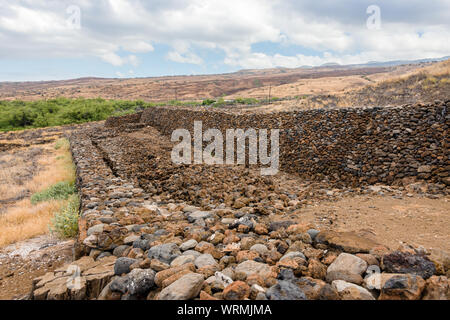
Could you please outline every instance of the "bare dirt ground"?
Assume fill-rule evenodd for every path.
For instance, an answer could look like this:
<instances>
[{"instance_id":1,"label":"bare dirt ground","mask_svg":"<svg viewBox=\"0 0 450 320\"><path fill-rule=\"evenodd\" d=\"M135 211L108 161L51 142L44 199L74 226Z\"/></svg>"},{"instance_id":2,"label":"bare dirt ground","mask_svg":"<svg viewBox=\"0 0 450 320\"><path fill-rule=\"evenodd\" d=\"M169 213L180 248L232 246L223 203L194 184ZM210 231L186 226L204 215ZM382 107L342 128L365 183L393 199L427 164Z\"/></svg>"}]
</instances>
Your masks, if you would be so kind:
<instances>
[{"instance_id":1,"label":"bare dirt ground","mask_svg":"<svg viewBox=\"0 0 450 320\"><path fill-rule=\"evenodd\" d=\"M32 280L58 268L71 261L73 256L72 251L74 241L61 241L46 235L29 240L22 241L0 249L0 300L26 299L32 288Z\"/></svg>"},{"instance_id":2,"label":"bare dirt ground","mask_svg":"<svg viewBox=\"0 0 450 320\"><path fill-rule=\"evenodd\" d=\"M372 234L381 244L395 249L405 243L417 247L423 247L430 250L439 249L450 252L450 198L431 199L417 195L405 196L396 198L389 195L372 195L370 196L358 196L350 198L346 198L336 201L323 201L302 210L300 214L305 221L317 224L323 228L331 228L337 231L366 231Z\"/></svg>"}]
</instances>

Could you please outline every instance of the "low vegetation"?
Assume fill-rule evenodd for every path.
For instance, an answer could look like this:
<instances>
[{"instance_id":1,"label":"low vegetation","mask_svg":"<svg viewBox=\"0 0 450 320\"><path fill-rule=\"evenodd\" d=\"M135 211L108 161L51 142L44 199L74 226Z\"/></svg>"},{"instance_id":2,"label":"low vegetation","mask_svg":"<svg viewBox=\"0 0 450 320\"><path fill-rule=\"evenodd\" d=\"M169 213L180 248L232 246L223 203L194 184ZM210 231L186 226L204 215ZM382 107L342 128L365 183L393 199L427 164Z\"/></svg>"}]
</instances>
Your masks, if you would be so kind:
<instances>
[{"instance_id":1,"label":"low vegetation","mask_svg":"<svg viewBox=\"0 0 450 320\"><path fill-rule=\"evenodd\" d=\"M65 181L57 183L42 191L34 194L31 198L31 203L34 204L51 200L67 200L72 194L76 193L76 189L74 185L74 181Z\"/></svg>"},{"instance_id":2,"label":"low vegetation","mask_svg":"<svg viewBox=\"0 0 450 320\"><path fill-rule=\"evenodd\" d=\"M75 170L69 148L69 142L65 139L61 139L54 143L43 145L33 145L26 148L18 149L11 153L0 155L0 186L8 189L0 189L0 203L4 201L0 216L0 247L13 243L46 234L50 231L59 237L64 238L74 236L77 226L74 222L78 216L78 209L77 205L78 197L74 186L75 176Z\"/></svg>"},{"instance_id":3,"label":"low vegetation","mask_svg":"<svg viewBox=\"0 0 450 320\"><path fill-rule=\"evenodd\" d=\"M76 99L60 98L36 101L23 101L19 100L9 101L0 101L0 131L10 131L55 126L74 124L104 120L112 116L119 116L134 113L150 107L161 106L214 106L218 107L222 106L239 105L255 105L267 102L253 98L237 98L233 100L226 100L222 97L217 100L209 99L201 101L183 101L173 100L165 102L152 103L139 100L134 101L95 99L86 99L80 98ZM275 101L279 98L272 98L271 101Z\"/></svg>"},{"instance_id":4,"label":"low vegetation","mask_svg":"<svg viewBox=\"0 0 450 320\"><path fill-rule=\"evenodd\" d=\"M0 101L0 130L4 131L63 125L80 123L104 120L111 116L122 115L135 112L140 109L151 106L142 101L118 101L99 99L76 99L58 98L56 99L27 102L18 100L10 101Z\"/></svg>"},{"instance_id":5,"label":"low vegetation","mask_svg":"<svg viewBox=\"0 0 450 320\"><path fill-rule=\"evenodd\" d=\"M78 195L73 193L69 198L66 204L55 214L51 220L50 228L50 232L61 238L70 238L76 236L78 232L78 224L79 204L80 206Z\"/></svg>"}]
</instances>

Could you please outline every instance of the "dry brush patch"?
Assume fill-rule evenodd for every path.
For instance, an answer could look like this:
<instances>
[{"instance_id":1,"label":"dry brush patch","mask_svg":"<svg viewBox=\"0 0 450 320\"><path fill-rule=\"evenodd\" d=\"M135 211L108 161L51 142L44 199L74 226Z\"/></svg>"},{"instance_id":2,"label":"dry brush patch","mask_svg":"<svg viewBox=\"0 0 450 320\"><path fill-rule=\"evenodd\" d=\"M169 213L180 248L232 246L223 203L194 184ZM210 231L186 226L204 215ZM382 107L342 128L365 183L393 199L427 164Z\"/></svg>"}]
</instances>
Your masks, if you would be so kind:
<instances>
[{"instance_id":1,"label":"dry brush patch","mask_svg":"<svg viewBox=\"0 0 450 320\"><path fill-rule=\"evenodd\" d=\"M29 198L34 194L44 190L50 186L62 181L74 181L75 174L68 143L64 142L56 149L54 143L17 149L10 153L5 153L0 156L0 201L1 205L0 216L0 247L19 241L48 233L50 222L55 213L62 209L67 200L50 200L33 204Z\"/></svg>"}]
</instances>

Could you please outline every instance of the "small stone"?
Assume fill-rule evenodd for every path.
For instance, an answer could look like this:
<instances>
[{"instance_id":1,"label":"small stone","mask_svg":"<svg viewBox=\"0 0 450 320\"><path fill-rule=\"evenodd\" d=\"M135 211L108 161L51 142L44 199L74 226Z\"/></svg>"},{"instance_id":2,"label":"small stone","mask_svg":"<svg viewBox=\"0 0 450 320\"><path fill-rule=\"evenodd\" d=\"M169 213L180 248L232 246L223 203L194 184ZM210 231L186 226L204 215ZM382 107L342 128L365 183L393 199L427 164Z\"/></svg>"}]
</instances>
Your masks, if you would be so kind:
<instances>
[{"instance_id":1,"label":"small stone","mask_svg":"<svg viewBox=\"0 0 450 320\"><path fill-rule=\"evenodd\" d=\"M295 282L299 287L305 294L308 300L339 300L340 297L336 289L327 283L323 281L318 279L314 279L310 277L303 277Z\"/></svg>"},{"instance_id":2,"label":"small stone","mask_svg":"<svg viewBox=\"0 0 450 320\"><path fill-rule=\"evenodd\" d=\"M96 248L98 243L98 239L97 235L93 234L87 237L83 240L83 244L91 248Z\"/></svg>"},{"instance_id":3,"label":"small stone","mask_svg":"<svg viewBox=\"0 0 450 320\"><path fill-rule=\"evenodd\" d=\"M201 291L200 294L200 300L220 300L210 295L204 291Z\"/></svg>"},{"instance_id":4,"label":"small stone","mask_svg":"<svg viewBox=\"0 0 450 320\"><path fill-rule=\"evenodd\" d=\"M379 262L376 257L370 254L356 254L356 256L362 259L367 262L368 266L379 266Z\"/></svg>"},{"instance_id":5,"label":"small stone","mask_svg":"<svg viewBox=\"0 0 450 320\"><path fill-rule=\"evenodd\" d=\"M191 213L187 216L193 220L202 219L206 219L211 217L212 215L212 213L208 211L196 211Z\"/></svg>"},{"instance_id":6,"label":"small stone","mask_svg":"<svg viewBox=\"0 0 450 320\"><path fill-rule=\"evenodd\" d=\"M150 249L150 241L145 239L138 239L133 242L133 247L135 248L139 248L143 250L144 251L146 251Z\"/></svg>"},{"instance_id":7,"label":"small stone","mask_svg":"<svg viewBox=\"0 0 450 320\"><path fill-rule=\"evenodd\" d=\"M241 272L247 275L248 276L252 274L257 274L264 278L266 278L274 276L272 270L270 266L266 264L257 262L252 260L247 260L237 265L235 269L235 272Z\"/></svg>"},{"instance_id":8,"label":"small stone","mask_svg":"<svg viewBox=\"0 0 450 320\"><path fill-rule=\"evenodd\" d=\"M251 251L254 251L262 255L266 254L269 250L268 249L265 245L261 244L256 244L251 247L250 248Z\"/></svg>"},{"instance_id":9,"label":"small stone","mask_svg":"<svg viewBox=\"0 0 450 320\"><path fill-rule=\"evenodd\" d=\"M383 256L381 266L384 271L388 273L408 273L415 274L423 278L423 279L427 279L433 275L436 271L436 267L434 263L429 260L424 256L419 255L415 255L404 252L397 251Z\"/></svg>"},{"instance_id":10,"label":"small stone","mask_svg":"<svg viewBox=\"0 0 450 320\"><path fill-rule=\"evenodd\" d=\"M158 300L189 300L194 298L198 296L201 290L204 280L204 276L199 274L189 273L162 290L158 296Z\"/></svg>"},{"instance_id":11,"label":"small stone","mask_svg":"<svg viewBox=\"0 0 450 320\"><path fill-rule=\"evenodd\" d=\"M236 281L226 287L223 292L223 296L225 300L243 300L248 298L250 294L250 287L244 282L240 281Z\"/></svg>"},{"instance_id":12,"label":"small stone","mask_svg":"<svg viewBox=\"0 0 450 320\"><path fill-rule=\"evenodd\" d=\"M341 296L344 295L345 300L375 300L375 299L370 292L366 289L360 286L341 280L336 280L332 282L332 286L337 290L337 292L341 294ZM344 292L348 289L353 289L355 290L350 290L346 292Z\"/></svg>"},{"instance_id":13,"label":"small stone","mask_svg":"<svg viewBox=\"0 0 450 320\"><path fill-rule=\"evenodd\" d=\"M194 249L198 244L198 243L195 239L191 239L185 242L180 245L180 250L185 251L192 249Z\"/></svg>"},{"instance_id":14,"label":"small stone","mask_svg":"<svg viewBox=\"0 0 450 320\"><path fill-rule=\"evenodd\" d=\"M382 274L381 292L378 300L416 300L420 299L423 290L425 286L425 281L419 276L411 274Z\"/></svg>"},{"instance_id":15,"label":"small stone","mask_svg":"<svg viewBox=\"0 0 450 320\"><path fill-rule=\"evenodd\" d=\"M154 258L159 260L165 263L170 264L177 256L181 255L181 253L178 247L175 243L168 243L166 244L158 245L151 248L150 249L148 253L148 257L151 259Z\"/></svg>"},{"instance_id":16,"label":"small stone","mask_svg":"<svg viewBox=\"0 0 450 320\"><path fill-rule=\"evenodd\" d=\"M160 271L155 276L155 282L158 287L161 287L164 280L184 270L189 270L193 272L195 272L195 266L193 263L189 263L180 266Z\"/></svg>"},{"instance_id":17,"label":"small stone","mask_svg":"<svg viewBox=\"0 0 450 320\"><path fill-rule=\"evenodd\" d=\"M327 282L331 282L335 280L343 280L357 284L362 284L363 280L361 275L366 271L367 267L367 263L362 259L354 255L346 253L341 253L332 264L328 267L326 276Z\"/></svg>"},{"instance_id":18,"label":"small stone","mask_svg":"<svg viewBox=\"0 0 450 320\"><path fill-rule=\"evenodd\" d=\"M431 173L432 169L432 167L428 165L425 165L418 167L417 172L420 173Z\"/></svg>"},{"instance_id":19,"label":"small stone","mask_svg":"<svg viewBox=\"0 0 450 320\"><path fill-rule=\"evenodd\" d=\"M114 266L114 271L115 275L120 275L129 273L131 270L130 271L130 266L137 262L137 261L138 260L129 258L123 257L121 257L117 259Z\"/></svg>"},{"instance_id":20,"label":"small stone","mask_svg":"<svg viewBox=\"0 0 450 320\"><path fill-rule=\"evenodd\" d=\"M132 295L138 295L142 296L147 295L151 288L155 285L154 281L155 273L153 270L149 269L145 270L141 269L133 269L127 276L129 280L128 285L128 292Z\"/></svg>"},{"instance_id":21,"label":"small stone","mask_svg":"<svg viewBox=\"0 0 450 320\"><path fill-rule=\"evenodd\" d=\"M184 254L181 255L191 255L197 257L201 255L201 253L197 251L193 250L188 250L182 253Z\"/></svg>"},{"instance_id":22,"label":"small stone","mask_svg":"<svg viewBox=\"0 0 450 320\"><path fill-rule=\"evenodd\" d=\"M157 272L165 270L170 268L171 267L167 264L160 261L156 259L152 259L150 263L150 268L156 271Z\"/></svg>"},{"instance_id":23,"label":"small stone","mask_svg":"<svg viewBox=\"0 0 450 320\"><path fill-rule=\"evenodd\" d=\"M196 259L196 257L192 255L181 255L173 260L170 265L170 267L176 267L185 264L189 263L193 263Z\"/></svg>"},{"instance_id":24,"label":"small stone","mask_svg":"<svg viewBox=\"0 0 450 320\"><path fill-rule=\"evenodd\" d=\"M117 257L122 257L125 251L129 248L131 247L127 245L121 245L117 247L113 250L113 255Z\"/></svg>"},{"instance_id":25,"label":"small stone","mask_svg":"<svg viewBox=\"0 0 450 320\"><path fill-rule=\"evenodd\" d=\"M130 235L126 237L123 241L124 244L127 245L132 245L136 240L140 240L140 236L136 235Z\"/></svg>"},{"instance_id":26,"label":"small stone","mask_svg":"<svg viewBox=\"0 0 450 320\"><path fill-rule=\"evenodd\" d=\"M202 254L196 258L194 263L197 268L202 268L207 266L211 266L218 267L218 263L217 262L211 254Z\"/></svg>"},{"instance_id":27,"label":"small stone","mask_svg":"<svg viewBox=\"0 0 450 320\"><path fill-rule=\"evenodd\" d=\"M302 290L295 284L289 281L282 280L267 290L266 295L269 300L307 300L306 296Z\"/></svg>"},{"instance_id":28,"label":"small stone","mask_svg":"<svg viewBox=\"0 0 450 320\"><path fill-rule=\"evenodd\" d=\"M310 235L312 241L314 241L316 237L320 232L319 230L314 229L310 229L306 232Z\"/></svg>"},{"instance_id":29,"label":"small stone","mask_svg":"<svg viewBox=\"0 0 450 320\"><path fill-rule=\"evenodd\" d=\"M290 259L294 258L299 257L305 260L306 260L306 258L304 254L298 251L292 251L285 254L285 255L280 258L280 262L281 261L285 259Z\"/></svg>"},{"instance_id":30,"label":"small stone","mask_svg":"<svg viewBox=\"0 0 450 320\"><path fill-rule=\"evenodd\" d=\"M450 300L450 281L444 276L432 276L426 281L426 285L423 296L422 300Z\"/></svg>"},{"instance_id":31,"label":"small stone","mask_svg":"<svg viewBox=\"0 0 450 320\"><path fill-rule=\"evenodd\" d=\"M90 235L102 233L104 228L105 224L98 224L93 226L87 230L87 235L90 236Z\"/></svg>"},{"instance_id":32,"label":"small stone","mask_svg":"<svg viewBox=\"0 0 450 320\"><path fill-rule=\"evenodd\" d=\"M352 253L368 253L375 247L380 245L374 241L364 237L362 237L352 232L343 232L321 231L315 238L316 242L321 243L327 244L333 248L347 252Z\"/></svg>"},{"instance_id":33,"label":"small stone","mask_svg":"<svg viewBox=\"0 0 450 320\"><path fill-rule=\"evenodd\" d=\"M319 261L315 259L311 259L309 260L308 269L306 275L313 278L318 279L324 280L326 277L327 273L327 269L325 265L324 265Z\"/></svg>"}]
</instances>

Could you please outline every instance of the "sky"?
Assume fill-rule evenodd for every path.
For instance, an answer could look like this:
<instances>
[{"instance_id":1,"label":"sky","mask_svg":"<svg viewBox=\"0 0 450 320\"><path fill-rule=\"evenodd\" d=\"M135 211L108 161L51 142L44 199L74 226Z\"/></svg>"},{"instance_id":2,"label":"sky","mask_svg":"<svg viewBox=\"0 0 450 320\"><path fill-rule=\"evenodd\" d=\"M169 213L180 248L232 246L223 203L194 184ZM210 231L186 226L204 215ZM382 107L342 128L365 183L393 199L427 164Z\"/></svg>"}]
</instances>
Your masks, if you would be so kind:
<instances>
[{"instance_id":1,"label":"sky","mask_svg":"<svg viewBox=\"0 0 450 320\"><path fill-rule=\"evenodd\" d=\"M0 0L0 81L28 81L69 79L92 76L98 77L121 78L228 73L243 69L283 67L319 66L326 63L355 64L374 61L409 60L450 56L450 0L289 0L59 0Z\"/></svg>"}]
</instances>

